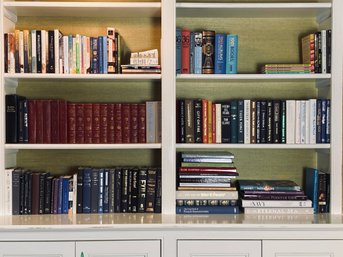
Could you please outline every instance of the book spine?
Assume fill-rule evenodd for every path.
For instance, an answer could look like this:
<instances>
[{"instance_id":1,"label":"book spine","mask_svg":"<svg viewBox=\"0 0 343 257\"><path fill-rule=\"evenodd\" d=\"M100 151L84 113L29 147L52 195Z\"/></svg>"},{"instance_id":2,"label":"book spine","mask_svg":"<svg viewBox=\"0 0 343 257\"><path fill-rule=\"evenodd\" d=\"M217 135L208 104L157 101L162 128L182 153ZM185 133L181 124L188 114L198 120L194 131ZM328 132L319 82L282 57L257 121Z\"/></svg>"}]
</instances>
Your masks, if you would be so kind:
<instances>
[{"instance_id":1,"label":"book spine","mask_svg":"<svg viewBox=\"0 0 343 257\"><path fill-rule=\"evenodd\" d=\"M242 203L242 207L276 207L280 208L283 207L287 208L296 207L312 207L312 201L310 200L290 200L286 201L278 200L244 200L244 199L240 202Z\"/></svg>"},{"instance_id":2,"label":"book spine","mask_svg":"<svg viewBox=\"0 0 343 257\"><path fill-rule=\"evenodd\" d=\"M15 53L15 34L13 33L8 33L8 73L12 73L10 74L16 73ZM34 39L34 43L36 40L37 39ZM31 54L35 54L35 52Z\"/></svg>"},{"instance_id":3,"label":"book spine","mask_svg":"<svg viewBox=\"0 0 343 257\"><path fill-rule=\"evenodd\" d=\"M95 168L91 169L91 202L90 200L91 213L98 213L99 201L99 169L98 169Z\"/></svg>"},{"instance_id":4,"label":"book spine","mask_svg":"<svg viewBox=\"0 0 343 257\"><path fill-rule=\"evenodd\" d=\"M29 73L30 71L29 58L30 60L30 32L28 30L24 30L23 32L24 40L24 73ZM6 49L6 45L7 45L5 42L4 46ZM7 52L7 50L5 50L5 55ZM6 63L4 64L6 65ZM4 67L6 68L6 66ZM7 72L6 70L5 72Z\"/></svg>"},{"instance_id":5,"label":"book spine","mask_svg":"<svg viewBox=\"0 0 343 257\"><path fill-rule=\"evenodd\" d=\"M92 176L92 169L90 168L85 168L82 173L83 178L82 193L82 213L91 213L91 194Z\"/></svg>"},{"instance_id":6,"label":"book spine","mask_svg":"<svg viewBox=\"0 0 343 257\"><path fill-rule=\"evenodd\" d=\"M130 104L130 143L138 143L138 104L134 103Z\"/></svg>"},{"instance_id":7,"label":"book spine","mask_svg":"<svg viewBox=\"0 0 343 257\"><path fill-rule=\"evenodd\" d=\"M213 139L212 136L213 136L212 132L213 121L212 110L213 102L211 100L207 100L207 136L208 140L207 140L209 144L213 143Z\"/></svg>"},{"instance_id":8,"label":"book spine","mask_svg":"<svg viewBox=\"0 0 343 257\"><path fill-rule=\"evenodd\" d=\"M114 200L115 205L114 212L117 212L115 213L121 212L122 192L122 171L120 168L116 168L115 173L115 202Z\"/></svg>"},{"instance_id":9,"label":"book spine","mask_svg":"<svg viewBox=\"0 0 343 257\"><path fill-rule=\"evenodd\" d=\"M6 143L17 143L18 141L18 96L14 94L10 94L12 95L6 95L5 99L6 111Z\"/></svg>"},{"instance_id":10,"label":"book spine","mask_svg":"<svg viewBox=\"0 0 343 257\"><path fill-rule=\"evenodd\" d=\"M181 33L182 33L182 50L181 57L181 73L184 74L189 74L190 72L190 36L191 32L187 29L183 29Z\"/></svg>"},{"instance_id":11,"label":"book spine","mask_svg":"<svg viewBox=\"0 0 343 257\"><path fill-rule=\"evenodd\" d=\"M109 182L109 169L105 168L107 169L104 169L104 189L103 206L103 212L105 213L109 213Z\"/></svg>"},{"instance_id":12,"label":"book spine","mask_svg":"<svg viewBox=\"0 0 343 257\"><path fill-rule=\"evenodd\" d=\"M236 100L232 100L231 103L230 121L230 123L231 138L230 139L231 143L238 143L238 101Z\"/></svg>"},{"instance_id":13,"label":"book spine","mask_svg":"<svg viewBox=\"0 0 343 257\"><path fill-rule=\"evenodd\" d=\"M60 127L59 122L60 122L60 118L59 109L60 111L59 104L59 100L51 100L51 143L57 144L55 143L60 143L60 137L59 132Z\"/></svg>"},{"instance_id":14,"label":"book spine","mask_svg":"<svg viewBox=\"0 0 343 257\"><path fill-rule=\"evenodd\" d=\"M202 99L202 142L204 143L208 143L208 100L204 99Z\"/></svg>"},{"instance_id":15,"label":"book spine","mask_svg":"<svg viewBox=\"0 0 343 257\"><path fill-rule=\"evenodd\" d=\"M226 49L227 51L226 41L227 35L225 34L216 34L215 37L215 45L214 54L215 52L214 59L214 73L217 74L225 74L226 72Z\"/></svg>"},{"instance_id":16,"label":"book spine","mask_svg":"<svg viewBox=\"0 0 343 257\"><path fill-rule=\"evenodd\" d=\"M162 203L162 178L161 169L159 168L157 168L156 181L156 187L155 204L155 208L154 212L157 213L161 213Z\"/></svg>"},{"instance_id":17,"label":"book spine","mask_svg":"<svg viewBox=\"0 0 343 257\"><path fill-rule=\"evenodd\" d=\"M227 60L226 73L229 74L237 74L238 52L238 35L233 35L229 34L231 35L227 35Z\"/></svg>"},{"instance_id":18,"label":"book spine","mask_svg":"<svg viewBox=\"0 0 343 257\"><path fill-rule=\"evenodd\" d=\"M108 115L107 119L108 123L108 130L107 139L108 143L112 144L115 143L115 116L114 111L115 107L114 104L110 103L107 106L107 115Z\"/></svg>"},{"instance_id":19,"label":"book spine","mask_svg":"<svg viewBox=\"0 0 343 257\"><path fill-rule=\"evenodd\" d=\"M84 143L89 144L93 143L92 142L93 133L92 129L93 113L93 105L88 103L84 104L83 103L84 111Z\"/></svg>"},{"instance_id":20,"label":"book spine","mask_svg":"<svg viewBox=\"0 0 343 257\"><path fill-rule=\"evenodd\" d=\"M190 43L189 65L189 72L190 74L194 74L195 72L195 37L194 32L190 32L190 36L189 41L190 39L189 45Z\"/></svg>"},{"instance_id":21,"label":"book spine","mask_svg":"<svg viewBox=\"0 0 343 257\"><path fill-rule=\"evenodd\" d=\"M105 103L101 103L100 106L100 143L109 143L107 142L108 126L108 111L107 104Z\"/></svg>"},{"instance_id":22,"label":"book spine","mask_svg":"<svg viewBox=\"0 0 343 257\"><path fill-rule=\"evenodd\" d=\"M40 30L36 30L36 46L37 62L37 73L42 73L42 47L41 32Z\"/></svg>"},{"instance_id":23,"label":"book spine","mask_svg":"<svg viewBox=\"0 0 343 257\"><path fill-rule=\"evenodd\" d=\"M75 140L77 144L83 144L84 142L84 135L85 129L84 124L85 126L84 113L84 104L80 103L78 103L75 105L76 113L76 124L75 132L76 138Z\"/></svg>"},{"instance_id":24,"label":"book spine","mask_svg":"<svg viewBox=\"0 0 343 257\"><path fill-rule=\"evenodd\" d=\"M216 132L215 143L221 143L222 141L222 127L221 120L222 116L221 109L221 103L217 103L215 104L216 112L215 110L216 116L215 114L216 125L216 129L215 127Z\"/></svg>"},{"instance_id":25,"label":"book spine","mask_svg":"<svg viewBox=\"0 0 343 257\"><path fill-rule=\"evenodd\" d=\"M221 104L221 121L222 135L221 142L224 143L231 143L231 106L230 102L226 102Z\"/></svg>"},{"instance_id":26,"label":"book spine","mask_svg":"<svg viewBox=\"0 0 343 257\"><path fill-rule=\"evenodd\" d=\"M328 118L327 117L327 101L326 99L322 99L321 110L321 128L320 143L326 143L326 126Z\"/></svg>"},{"instance_id":27,"label":"book spine","mask_svg":"<svg viewBox=\"0 0 343 257\"><path fill-rule=\"evenodd\" d=\"M145 103L141 103L143 104L138 104L138 143L146 143L146 107Z\"/></svg>"},{"instance_id":28,"label":"book spine","mask_svg":"<svg viewBox=\"0 0 343 257\"><path fill-rule=\"evenodd\" d=\"M130 143L131 127L131 119L130 104L122 104L122 142L125 143Z\"/></svg>"},{"instance_id":29,"label":"book spine","mask_svg":"<svg viewBox=\"0 0 343 257\"><path fill-rule=\"evenodd\" d=\"M10 73L8 72L9 68L8 70L9 64L9 33L4 33L4 72L6 73Z\"/></svg>"},{"instance_id":30,"label":"book spine","mask_svg":"<svg viewBox=\"0 0 343 257\"><path fill-rule=\"evenodd\" d=\"M21 197L21 190L23 190L23 188L21 186L22 174L22 170L20 169L14 169L14 171L12 173L12 186L11 184L12 192L12 203L11 201L12 207L12 214L14 215L18 215L20 214L21 204L20 195Z\"/></svg>"},{"instance_id":31,"label":"book spine","mask_svg":"<svg viewBox=\"0 0 343 257\"><path fill-rule=\"evenodd\" d=\"M155 169L149 168L147 174L147 183L146 188L147 186L146 192L147 190L146 197L146 212L154 212L155 210L155 206L156 188L156 184L157 170Z\"/></svg>"},{"instance_id":32,"label":"book spine","mask_svg":"<svg viewBox=\"0 0 343 257\"><path fill-rule=\"evenodd\" d=\"M253 144L257 143L256 129L257 123L256 103L258 101L252 100L251 99L250 106L250 138L250 142Z\"/></svg>"},{"instance_id":33,"label":"book spine","mask_svg":"<svg viewBox=\"0 0 343 257\"><path fill-rule=\"evenodd\" d=\"M279 135L281 136L281 143L286 143L286 126L287 122L286 118L287 112L286 100L281 100L280 103L280 125L279 129L280 129Z\"/></svg>"},{"instance_id":34,"label":"book spine","mask_svg":"<svg viewBox=\"0 0 343 257\"><path fill-rule=\"evenodd\" d=\"M114 168L111 168L109 171L109 213L114 213L115 211L115 194L116 188L115 190L116 182L115 183L116 176L116 172Z\"/></svg>"},{"instance_id":35,"label":"book spine","mask_svg":"<svg viewBox=\"0 0 343 257\"><path fill-rule=\"evenodd\" d=\"M194 32L194 45L195 43L194 52L194 73L197 74L201 74L202 72L202 41L203 41L201 32Z\"/></svg>"},{"instance_id":36,"label":"book spine","mask_svg":"<svg viewBox=\"0 0 343 257\"><path fill-rule=\"evenodd\" d=\"M83 184L84 174L84 169L81 167L79 167L77 173L77 182L76 180L77 186L77 197L76 202L77 200L76 209L76 213L83 213L83 190L84 185Z\"/></svg>"},{"instance_id":37,"label":"book spine","mask_svg":"<svg viewBox=\"0 0 343 257\"><path fill-rule=\"evenodd\" d=\"M98 186L98 208L97 213L103 213L104 211L104 183L105 185L104 176L104 169L102 168L101 167L98 171L98 181L99 179Z\"/></svg>"},{"instance_id":38,"label":"book spine","mask_svg":"<svg viewBox=\"0 0 343 257\"><path fill-rule=\"evenodd\" d=\"M214 72L214 50L215 32L213 31L203 31L202 36L203 34L202 54L202 73L205 74L213 74Z\"/></svg>"},{"instance_id":39,"label":"book spine","mask_svg":"<svg viewBox=\"0 0 343 257\"><path fill-rule=\"evenodd\" d=\"M249 100L244 100L244 144L250 144L251 136L251 101Z\"/></svg>"},{"instance_id":40,"label":"book spine","mask_svg":"<svg viewBox=\"0 0 343 257\"><path fill-rule=\"evenodd\" d=\"M118 103L116 103L114 107L115 121L115 143L120 143L124 142L122 140L122 104ZM143 140L146 141L146 138ZM144 107L145 109L145 106Z\"/></svg>"},{"instance_id":41,"label":"book spine","mask_svg":"<svg viewBox=\"0 0 343 257\"><path fill-rule=\"evenodd\" d=\"M92 143L100 143L100 104L98 104L94 103L93 105L92 103Z\"/></svg>"},{"instance_id":42,"label":"book spine","mask_svg":"<svg viewBox=\"0 0 343 257\"><path fill-rule=\"evenodd\" d=\"M182 56L182 30L180 28L176 28L176 74L181 74L181 70Z\"/></svg>"},{"instance_id":43,"label":"book spine","mask_svg":"<svg viewBox=\"0 0 343 257\"><path fill-rule=\"evenodd\" d=\"M179 214L239 214L239 208L236 206L202 206L192 207L184 206L180 206L176 208L176 213Z\"/></svg>"},{"instance_id":44,"label":"book spine","mask_svg":"<svg viewBox=\"0 0 343 257\"><path fill-rule=\"evenodd\" d=\"M325 129L325 133L326 143L330 143L331 141L331 101L332 100L328 99L326 101L326 118Z\"/></svg>"},{"instance_id":45,"label":"book spine","mask_svg":"<svg viewBox=\"0 0 343 257\"><path fill-rule=\"evenodd\" d=\"M193 100L187 99L185 101L185 129L186 143L194 143L194 105Z\"/></svg>"},{"instance_id":46,"label":"book spine","mask_svg":"<svg viewBox=\"0 0 343 257\"><path fill-rule=\"evenodd\" d=\"M289 144L294 144L295 142L296 122L296 101L294 100L286 100L286 143Z\"/></svg>"},{"instance_id":47,"label":"book spine","mask_svg":"<svg viewBox=\"0 0 343 257\"><path fill-rule=\"evenodd\" d=\"M139 184L138 203L138 212L143 213L141 212L145 212L146 208L146 203L147 185L147 169L143 168L142 167L139 171L138 178Z\"/></svg>"},{"instance_id":48,"label":"book spine","mask_svg":"<svg viewBox=\"0 0 343 257\"><path fill-rule=\"evenodd\" d=\"M237 118L238 124L237 128L238 138L238 143L243 144L244 142L244 100L238 100L238 120Z\"/></svg>"},{"instance_id":49,"label":"book spine","mask_svg":"<svg viewBox=\"0 0 343 257\"><path fill-rule=\"evenodd\" d=\"M128 190L129 184L129 169L127 168L123 168L122 171L122 177L121 194L121 212L125 213L128 212L128 206L129 208L128 201L128 194L129 188Z\"/></svg>"}]
</instances>

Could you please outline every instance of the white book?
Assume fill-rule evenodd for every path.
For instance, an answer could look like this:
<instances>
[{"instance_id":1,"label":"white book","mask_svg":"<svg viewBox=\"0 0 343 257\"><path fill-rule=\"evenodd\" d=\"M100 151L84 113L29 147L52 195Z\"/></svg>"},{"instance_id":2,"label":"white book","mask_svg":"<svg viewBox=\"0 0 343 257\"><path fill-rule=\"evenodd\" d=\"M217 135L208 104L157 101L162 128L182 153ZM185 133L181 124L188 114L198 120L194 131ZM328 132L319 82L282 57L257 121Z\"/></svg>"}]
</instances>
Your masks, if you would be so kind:
<instances>
[{"instance_id":1,"label":"white book","mask_svg":"<svg viewBox=\"0 0 343 257\"><path fill-rule=\"evenodd\" d=\"M69 72L69 51L68 36L63 36L63 72L64 74L68 74Z\"/></svg>"},{"instance_id":2,"label":"white book","mask_svg":"<svg viewBox=\"0 0 343 257\"><path fill-rule=\"evenodd\" d=\"M306 102L305 100L305 143L308 144L310 143L310 103L308 99Z\"/></svg>"},{"instance_id":3,"label":"white book","mask_svg":"<svg viewBox=\"0 0 343 257\"><path fill-rule=\"evenodd\" d=\"M310 99L309 102L309 113L310 111L309 118L309 144L316 144L316 120L317 104L317 100L315 99Z\"/></svg>"},{"instance_id":4,"label":"white book","mask_svg":"<svg viewBox=\"0 0 343 257\"><path fill-rule=\"evenodd\" d=\"M42 73L47 73L47 69L48 55L48 35L47 31L43 30L41 30L41 52L42 50L41 57L41 65Z\"/></svg>"},{"instance_id":5,"label":"white book","mask_svg":"<svg viewBox=\"0 0 343 257\"><path fill-rule=\"evenodd\" d=\"M71 74L76 74L76 39L74 36L72 39L72 59L71 70Z\"/></svg>"},{"instance_id":6,"label":"white book","mask_svg":"<svg viewBox=\"0 0 343 257\"><path fill-rule=\"evenodd\" d=\"M294 100L286 100L286 143L289 144L294 144L295 142L295 133L296 121L295 117L296 111L295 113L296 105L296 101Z\"/></svg>"},{"instance_id":7,"label":"white book","mask_svg":"<svg viewBox=\"0 0 343 257\"><path fill-rule=\"evenodd\" d=\"M19 61L20 73L24 73L24 36L23 31L19 31Z\"/></svg>"},{"instance_id":8,"label":"white book","mask_svg":"<svg viewBox=\"0 0 343 257\"><path fill-rule=\"evenodd\" d=\"M32 30L31 33L31 38L32 42L31 44L32 48L31 52L32 58L31 57L32 65L32 73L37 73L37 54L36 37L36 30Z\"/></svg>"},{"instance_id":9,"label":"white book","mask_svg":"<svg viewBox=\"0 0 343 257\"><path fill-rule=\"evenodd\" d=\"M90 61L91 63L90 56L90 37L86 37L86 50L85 65L85 73L90 73Z\"/></svg>"},{"instance_id":10,"label":"white book","mask_svg":"<svg viewBox=\"0 0 343 257\"><path fill-rule=\"evenodd\" d=\"M58 29L54 29L54 49L55 65L55 73L58 74L60 73L59 68L60 67L59 62L59 55L60 57L59 50L60 34L59 30Z\"/></svg>"},{"instance_id":11,"label":"white book","mask_svg":"<svg viewBox=\"0 0 343 257\"><path fill-rule=\"evenodd\" d=\"M12 174L14 169L12 168L8 168L10 169L5 169L5 173L4 188L5 188L4 193L4 214L7 215L12 215Z\"/></svg>"},{"instance_id":12,"label":"white book","mask_svg":"<svg viewBox=\"0 0 343 257\"><path fill-rule=\"evenodd\" d=\"M281 214L279 215L286 214L284 215L293 214L312 214L314 213L313 208L308 207L304 208L291 208L293 207L287 208L262 208L264 207L258 208L253 208L247 207L245 208L244 209L244 213L247 214Z\"/></svg>"},{"instance_id":13,"label":"white book","mask_svg":"<svg viewBox=\"0 0 343 257\"><path fill-rule=\"evenodd\" d=\"M216 134L215 143L221 143L222 141L222 134L221 117L221 105L220 103L216 103L215 105L216 111L215 110L216 118L215 116L216 122Z\"/></svg>"},{"instance_id":14,"label":"white book","mask_svg":"<svg viewBox=\"0 0 343 257\"><path fill-rule=\"evenodd\" d=\"M87 72L86 73L87 67L86 63L87 57L87 38L86 36L82 36L82 74L86 74Z\"/></svg>"},{"instance_id":15,"label":"white book","mask_svg":"<svg viewBox=\"0 0 343 257\"><path fill-rule=\"evenodd\" d=\"M176 191L176 199L195 199L193 200L200 199L198 200L207 199L219 199L217 200L226 199L234 200L238 199L238 192L237 190L233 191L214 191L194 190L195 191L188 190L179 190L181 191Z\"/></svg>"},{"instance_id":16,"label":"white book","mask_svg":"<svg viewBox=\"0 0 343 257\"><path fill-rule=\"evenodd\" d=\"M157 133L156 128L157 130L157 123L156 125L157 119L157 102L155 101L147 101L146 104L146 143L156 143L156 137Z\"/></svg>"},{"instance_id":17,"label":"white book","mask_svg":"<svg viewBox=\"0 0 343 257\"><path fill-rule=\"evenodd\" d=\"M306 142L306 125L307 121L306 116L306 102L305 100L301 100L300 103L300 142L301 144L305 144Z\"/></svg>"},{"instance_id":18,"label":"white book","mask_svg":"<svg viewBox=\"0 0 343 257\"><path fill-rule=\"evenodd\" d=\"M301 142L301 102L300 100L296 100L295 103L295 144L300 144Z\"/></svg>"},{"instance_id":19,"label":"white book","mask_svg":"<svg viewBox=\"0 0 343 257\"><path fill-rule=\"evenodd\" d=\"M326 50L327 52L327 48L326 43L327 45L326 38L326 30L321 30L321 51L322 65L321 69L322 68L321 72L324 74L328 73L327 72L327 60L326 62L327 55Z\"/></svg>"},{"instance_id":20,"label":"white book","mask_svg":"<svg viewBox=\"0 0 343 257\"><path fill-rule=\"evenodd\" d=\"M292 207L312 207L312 201L310 200L246 200L242 199L241 201L242 207L279 207L277 208L283 207L287 207L285 208Z\"/></svg>"},{"instance_id":21,"label":"white book","mask_svg":"<svg viewBox=\"0 0 343 257\"><path fill-rule=\"evenodd\" d=\"M251 116L251 111L250 100L244 100L244 144L250 144L251 136L250 120Z\"/></svg>"},{"instance_id":22,"label":"white book","mask_svg":"<svg viewBox=\"0 0 343 257\"><path fill-rule=\"evenodd\" d=\"M77 173L73 174L73 183L72 200L72 214L76 214L77 206Z\"/></svg>"}]
</instances>

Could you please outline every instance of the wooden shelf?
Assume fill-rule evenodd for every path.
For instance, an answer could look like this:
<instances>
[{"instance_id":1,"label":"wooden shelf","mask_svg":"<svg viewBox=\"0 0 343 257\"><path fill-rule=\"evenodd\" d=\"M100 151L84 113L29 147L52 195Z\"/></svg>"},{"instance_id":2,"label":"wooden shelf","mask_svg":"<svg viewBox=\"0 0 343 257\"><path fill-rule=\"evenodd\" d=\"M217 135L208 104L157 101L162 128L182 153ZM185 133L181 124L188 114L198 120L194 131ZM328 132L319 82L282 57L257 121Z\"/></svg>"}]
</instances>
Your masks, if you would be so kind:
<instances>
[{"instance_id":1,"label":"wooden shelf","mask_svg":"<svg viewBox=\"0 0 343 257\"><path fill-rule=\"evenodd\" d=\"M49 17L62 17L60 16L69 17L110 17L161 17L161 3L155 2L113 2L115 3L107 2L51 2L27 1L19 2L15 1L13 2L4 2L5 16L7 11L16 17L20 16Z\"/></svg>"},{"instance_id":2,"label":"wooden shelf","mask_svg":"<svg viewBox=\"0 0 343 257\"><path fill-rule=\"evenodd\" d=\"M179 149L232 149L316 149L330 149L330 144L176 144L176 148Z\"/></svg>"},{"instance_id":3,"label":"wooden shelf","mask_svg":"<svg viewBox=\"0 0 343 257\"><path fill-rule=\"evenodd\" d=\"M217 17L240 18L288 18L286 17L292 18L297 17L301 18L312 17L317 17L320 21L330 17L330 10L333 4L329 3L183 3L176 3L176 13L177 17Z\"/></svg>"},{"instance_id":4,"label":"wooden shelf","mask_svg":"<svg viewBox=\"0 0 343 257\"><path fill-rule=\"evenodd\" d=\"M11 150L29 149L36 150L41 149L54 150L52 149L59 150L71 150L78 149L82 150L82 149L86 150L95 149L95 150L102 149L161 149L161 144L158 143L154 144L147 144L141 143L143 144L6 144L4 149Z\"/></svg>"}]
</instances>

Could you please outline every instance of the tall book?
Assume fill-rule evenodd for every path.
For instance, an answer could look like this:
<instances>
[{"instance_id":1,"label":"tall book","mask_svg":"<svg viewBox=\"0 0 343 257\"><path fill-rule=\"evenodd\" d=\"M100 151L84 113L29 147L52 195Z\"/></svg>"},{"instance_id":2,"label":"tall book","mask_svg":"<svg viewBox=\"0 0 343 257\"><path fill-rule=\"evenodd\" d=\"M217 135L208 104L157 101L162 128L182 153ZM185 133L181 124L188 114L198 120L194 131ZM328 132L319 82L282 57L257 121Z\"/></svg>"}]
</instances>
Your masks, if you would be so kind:
<instances>
[{"instance_id":1,"label":"tall book","mask_svg":"<svg viewBox=\"0 0 343 257\"><path fill-rule=\"evenodd\" d=\"M181 73L184 74L189 74L190 72L190 32L191 34L190 30L186 29L182 29L182 44L181 63Z\"/></svg>"},{"instance_id":2,"label":"tall book","mask_svg":"<svg viewBox=\"0 0 343 257\"><path fill-rule=\"evenodd\" d=\"M203 35L202 54L202 73L205 74L213 74L214 72L214 53L215 35L215 31L211 31L207 30L202 32L202 37Z\"/></svg>"},{"instance_id":3,"label":"tall book","mask_svg":"<svg viewBox=\"0 0 343 257\"><path fill-rule=\"evenodd\" d=\"M215 35L215 48L214 53L215 51L214 60L214 73L217 74L225 74L226 70L226 56L227 50L226 43L227 35L225 34L219 33Z\"/></svg>"},{"instance_id":4,"label":"tall book","mask_svg":"<svg viewBox=\"0 0 343 257\"><path fill-rule=\"evenodd\" d=\"M237 73L238 59L238 35L234 35L231 34L227 35L226 48L227 46L226 53L227 53L226 58L226 73L229 74L235 74Z\"/></svg>"},{"instance_id":5,"label":"tall book","mask_svg":"<svg viewBox=\"0 0 343 257\"><path fill-rule=\"evenodd\" d=\"M180 28L176 28L176 74L181 74L182 64L181 66L182 60L182 29Z\"/></svg>"}]
</instances>

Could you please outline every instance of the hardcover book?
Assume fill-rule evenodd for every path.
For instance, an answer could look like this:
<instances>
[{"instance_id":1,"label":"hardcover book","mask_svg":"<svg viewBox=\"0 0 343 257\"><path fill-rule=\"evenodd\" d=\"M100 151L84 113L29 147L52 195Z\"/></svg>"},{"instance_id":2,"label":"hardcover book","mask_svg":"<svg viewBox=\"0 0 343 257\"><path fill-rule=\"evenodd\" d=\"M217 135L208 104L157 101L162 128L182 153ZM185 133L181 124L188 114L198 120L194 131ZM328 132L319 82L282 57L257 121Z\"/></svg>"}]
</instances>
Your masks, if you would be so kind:
<instances>
[{"instance_id":1,"label":"hardcover book","mask_svg":"<svg viewBox=\"0 0 343 257\"><path fill-rule=\"evenodd\" d=\"M300 191L301 187L294 182L290 180L238 180L239 189L242 190L252 190L273 191L278 190L281 191Z\"/></svg>"}]
</instances>

